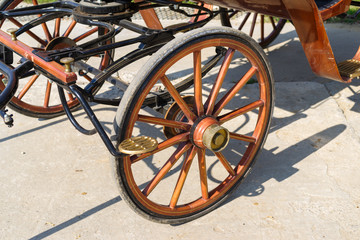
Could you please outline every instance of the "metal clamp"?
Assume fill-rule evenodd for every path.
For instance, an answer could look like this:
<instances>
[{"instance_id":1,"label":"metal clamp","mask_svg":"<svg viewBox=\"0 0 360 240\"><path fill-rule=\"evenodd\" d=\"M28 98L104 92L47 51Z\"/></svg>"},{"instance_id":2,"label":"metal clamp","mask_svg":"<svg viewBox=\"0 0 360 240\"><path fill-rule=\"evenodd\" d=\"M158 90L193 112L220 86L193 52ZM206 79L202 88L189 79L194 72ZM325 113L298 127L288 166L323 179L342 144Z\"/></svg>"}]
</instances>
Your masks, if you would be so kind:
<instances>
[{"instance_id":1,"label":"metal clamp","mask_svg":"<svg viewBox=\"0 0 360 240\"><path fill-rule=\"evenodd\" d=\"M11 114L10 115L8 114L7 113L8 110L3 110L5 111L0 110L0 115L3 119L4 123L9 127L12 127L13 125L14 120L13 119L12 117L14 116Z\"/></svg>"}]
</instances>

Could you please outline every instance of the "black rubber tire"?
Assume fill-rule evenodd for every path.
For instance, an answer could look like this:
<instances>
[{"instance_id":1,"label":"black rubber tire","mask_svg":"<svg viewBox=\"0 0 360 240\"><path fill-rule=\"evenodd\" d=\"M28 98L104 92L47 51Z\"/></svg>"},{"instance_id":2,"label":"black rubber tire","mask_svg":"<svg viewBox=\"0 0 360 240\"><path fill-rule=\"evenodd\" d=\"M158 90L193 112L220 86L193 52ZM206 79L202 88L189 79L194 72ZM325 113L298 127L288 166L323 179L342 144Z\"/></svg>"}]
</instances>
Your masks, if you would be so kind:
<instances>
[{"instance_id":1,"label":"black rubber tire","mask_svg":"<svg viewBox=\"0 0 360 240\"><path fill-rule=\"evenodd\" d=\"M150 80L158 71L163 66L173 57L182 50L188 47L206 40L219 38L234 39L240 43L253 50L252 54L256 55L265 70L266 74L269 97L267 117L264 123L264 133L259 141L251 162L243 174L237 178L236 183L227 189L221 197L214 202L198 211L189 214L173 216L163 215L153 211L138 201L134 194L134 189L130 186L126 176L125 163L126 159L124 157L116 158L111 156L115 178L119 188L122 199L126 201L133 210L143 217L149 220L161 223L174 224L181 224L195 219L213 210L221 204L240 184L251 169L259 152L265 141L269 129L274 103L274 92L273 77L270 64L261 48L253 39L238 31L230 28L222 27L210 28L204 28L193 30L175 39L168 43L155 54L151 58L143 67L129 87L126 91L117 111L112 134L113 144L117 147L126 137L127 132L130 128L131 116L139 107L139 97L144 95L144 90L147 86Z\"/></svg>"}]
</instances>

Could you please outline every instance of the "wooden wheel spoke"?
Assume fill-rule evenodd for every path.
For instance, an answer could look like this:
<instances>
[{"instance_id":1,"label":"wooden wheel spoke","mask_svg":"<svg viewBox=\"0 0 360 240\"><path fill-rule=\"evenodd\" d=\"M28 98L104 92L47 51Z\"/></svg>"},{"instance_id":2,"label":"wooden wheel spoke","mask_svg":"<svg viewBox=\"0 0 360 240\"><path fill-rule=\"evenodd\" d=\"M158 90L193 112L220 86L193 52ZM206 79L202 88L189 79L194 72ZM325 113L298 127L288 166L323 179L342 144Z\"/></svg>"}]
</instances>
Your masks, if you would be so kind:
<instances>
[{"instance_id":1,"label":"wooden wheel spoke","mask_svg":"<svg viewBox=\"0 0 360 240\"><path fill-rule=\"evenodd\" d=\"M91 82L92 80L92 79L89 75L85 73L81 70L79 71L83 74L81 76L87 80L87 81Z\"/></svg>"},{"instance_id":2,"label":"wooden wheel spoke","mask_svg":"<svg viewBox=\"0 0 360 240\"><path fill-rule=\"evenodd\" d=\"M45 34L47 40L49 43L52 39L52 38L46 23L42 23L41 25ZM33 0L32 3L33 1L33 5L38 5L38 4L37 0ZM43 16L41 15L43 14L38 14L39 17Z\"/></svg>"},{"instance_id":3,"label":"wooden wheel spoke","mask_svg":"<svg viewBox=\"0 0 360 240\"><path fill-rule=\"evenodd\" d=\"M254 14L251 26L249 35L252 37L253 35L256 23L256 18L257 20L258 13L254 13Z\"/></svg>"},{"instance_id":4,"label":"wooden wheel spoke","mask_svg":"<svg viewBox=\"0 0 360 240\"><path fill-rule=\"evenodd\" d=\"M194 63L194 88L195 104L198 116L200 116L204 114L204 107L202 101L202 78L201 59L201 52L199 51L197 51L193 53Z\"/></svg>"},{"instance_id":5,"label":"wooden wheel spoke","mask_svg":"<svg viewBox=\"0 0 360 240\"><path fill-rule=\"evenodd\" d=\"M69 92L67 93L69 100L70 101L71 101L75 100L73 95Z\"/></svg>"},{"instance_id":6,"label":"wooden wheel spoke","mask_svg":"<svg viewBox=\"0 0 360 240\"><path fill-rule=\"evenodd\" d=\"M98 31L98 27L96 27L94 28L83 34L82 34L74 39L72 39L76 42L77 42L97 32Z\"/></svg>"},{"instance_id":7,"label":"wooden wheel spoke","mask_svg":"<svg viewBox=\"0 0 360 240\"><path fill-rule=\"evenodd\" d=\"M238 30L242 30L242 29L246 23L251 14L249 11L244 18L238 29Z\"/></svg>"},{"instance_id":8,"label":"wooden wheel spoke","mask_svg":"<svg viewBox=\"0 0 360 240\"><path fill-rule=\"evenodd\" d=\"M23 88L18 95L17 98L21 100L23 97L28 91L37 79L39 76L40 75L35 75L30 78L30 79Z\"/></svg>"},{"instance_id":9,"label":"wooden wheel spoke","mask_svg":"<svg viewBox=\"0 0 360 240\"><path fill-rule=\"evenodd\" d=\"M144 189L142 192L145 196L148 196L153 190L157 185L165 176L184 153L190 149L191 145L190 143L181 143L176 150L167 161L155 176L148 184Z\"/></svg>"},{"instance_id":10,"label":"wooden wheel spoke","mask_svg":"<svg viewBox=\"0 0 360 240\"><path fill-rule=\"evenodd\" d=\"M46 23L42 23L41 25L45 34L47 41L49 42L53 39L48 28Z\"/></svg>"},{"instance_id":11,"label":"wooden wheel spoke","mask_svg":"<svg viewBox=\"0 0 360 240\"><path fill-rule=\"evenodd\" d=\"M216 99L220 91L221 87L226 75L233 57L235 50L230 48L229 48L224 58L224 60L220 69L218 75L212 88L208 98L205 104L206 110L206 114L210 116L213 112L213 110L215 105Z\"/></svg>"},{"instance_id":12,"label":"wooden wheel spoke","mask_svg":"<svg viewBox=\"0 0 360 240\"><path fill-rule=\"evenodd\" d=\"M5 89L6 86L5 85L2 80L3 78L4 80L4 76L2 75L1 74L0 81L0 87L1 89Z\"/></svg>"},{"instance_id":13,"label":"wooden wheel spoke","mask_svg":"<svg viewBox=\"0 0 360 240\"><path fill-rule=\"evenodd\" d=\"M43 105L46 109L49 105L51 92L52 84L48 79L47 83L45 95L44 104L45 105Z\"/></svg>"},{"instance_id":14,"label":"wooden wheel spoke","mask_svg":"<svg viewBox=\"0 0 360 240\"><path fill-rule=\"evenodd\" d=\"M63 37L68 37L74 28L77 22L74 20L73 19L71 23L66 30L63 35Z\"/></svg>"},{"instance_id":15,"label":"wooden wheel spoke","mask_svg":"<svg viewBox=\"0 0 360 240\"><path fill-rule=\"evenodd\" d=\"M186 123L177 121L154 117L142 115L139 114L138 117L137 121L153 124L160 125L168 127L186 130L189 130L191 126L192 125L190 125Z\"/></svg>"},{"instance_id":16,"label":"wooden wheel spoke","mask_svg":"<svg viewBox=\"0 0 360 240\"><path fill-rule=\"evenodd\" d=\"M206 200L209 198L208 188L207 177L205 155L205 149L198 149L198 158L199 168L200 178L201 188L202 198Z\"/></svg>"},{"instance_id":17,"label":"wooden wheel spoke","mask_svg":"<svg viewBox=\"0 0 360 240\"><path fill-rule=\"evenodd\" d=\"M41 44L42 46L46 46L46 42L33 33L33 32L29 30L25 32L35 40ZM23 25L15 19L14 18L10 18L8 19L18 27L20 28L24 26Z\"/></svg>"},{"instance_id":18,"label":"wooden wheel spoke","mask_svg":"<svg viewBox=\"0 0 360 240\"><path fill-rule=\"evenodd\" d=\"M215 154L223 165L226 170L227 170L230 175L235 176L235 174L236 174L234 169L233 168L222 153L220 152L215 152Z\"/></svg>"},{"instance_id":19,"label":"wooden wheel spoke","mask_svg":"<svg viewBox=\"0 0 360 240\"><path fill-rule=\"evenodd\" d=\"M254 143L258 140L255 137L243 135L235 133L230 133L230 138L238 140L247 142L252 143Z\"/></svg>"},{"instance_id":20,"label":"wooden wheel spoke","mask_svg":"<svg viewBox=\"0 0 360 240\"><path fill-rule=\"evenodd\" d=\"M180 172L179 177L174 190L172 197L170 201L170 208L175 208L176 205L178 201L183 187L189 171L193 160L197 152L196 147L193 146L190 150L188 150L187 154L184 161L183 165Z\"/></svg>"},{"instance_id":21,"label":"wooden wheel spoke","mask_svg":"<svg viewBox=\"0 0 360 240\"><path fill-rule=\"evenodd\" d=\"M264 104L263 100L258 100L245 106L239 109L235 110L223 115L218 117L219 122L222 123L223 123L241 115L242 115L257 108L264 106Z\"/></svg>"},{"instance_id":22,"label":"wooden wheel spoke","mask_svg":"<svg viewBox=\"0 0 360 240\"><path fill-rule=\"evenodd\" d=\"M169 92L170 94L183 112L190 122L194 122L196 118L196 116L191 110L184 100L181 96L168 78L165 75L159 79L161 79L161 81Z\"/></svg>"},{"instance_id":23,"label":"wooden wheel spoke","mask_svg":"<svg viewBox=\"0 0 360 240\"><path fill-rule=\"evenodd\" d=\"M189 133L187 132L175 136L162 142L158 144L158 147L154 150L150 152L139 155L140 156L135 155L131 156L130 159L132 163L134 163L152 155L153 155L156 153L166 149L172 146L181 142L184 142L189 140Z\"/></svg>"},{"instance_id":24,"label":"wooden wheel spoke","mask_svg":"<svg viewBox=\"0 0 360 240\"><path fill-rule=\"evenodd\" d=\"M223 108L227 105L236 94L236 93L240 91L245 84L251 79L256 72L257 70L257 68L253 67L228 91L216 105L214 109L214 116L218 116Z\"/></svg>"},{"instance_id":25,"label":"wooden wheel spoke","mask_svg":"<svg viewBox=\"0 0 360 240\"><path fill-rule=\"evenodd\" d=\"M54 38L59 37L60 33L61 18L57 18L55 22L54 35L53 33Z\"/></svg>"}]
</instances>

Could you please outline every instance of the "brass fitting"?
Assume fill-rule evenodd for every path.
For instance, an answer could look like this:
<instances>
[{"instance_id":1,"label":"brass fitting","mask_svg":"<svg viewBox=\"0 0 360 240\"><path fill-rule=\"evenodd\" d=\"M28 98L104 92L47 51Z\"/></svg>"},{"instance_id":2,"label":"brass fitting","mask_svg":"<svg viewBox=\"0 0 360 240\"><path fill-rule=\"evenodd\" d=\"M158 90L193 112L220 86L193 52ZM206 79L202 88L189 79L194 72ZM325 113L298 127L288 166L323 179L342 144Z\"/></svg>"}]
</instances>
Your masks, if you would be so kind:
<instances>
[{"instance_id":1,"label":"brass fitting","mask_svg":"<svg viewBox=\"0 0 360 240\"><path fill-rule=\"evenodd\" d=\"M225 149L228 144L230 138L229 135L229 131L226 129L216 124L213 124L206 129L203 135L203 143L206 147L207 148L215 152L219 152Z\"/></svg>"},{"instance_id":2,"label":"brass fitting","mask_svg":"<svg viewBox=\"0 0 360 240\"><path fill-rule=\"evenodd\" d=\"M65 65L65 72L69 73L72 72L71 66L71 62L72 63L74 62L74 58L69 57L65 57L65 58L60 59L60 62Z\"/></svg>"},{"instance_id":3,"label":"brass fitting","mask_svg":"<svg viewBox=\"0 0 360 240\"><path fill-rule=\"evenodd\" d=\"M10 28L6 31L10 34L11 34L12 40L15 41L17 40L16 35L16 31L19 29L15 28Z\"/></svg>"}]
</instances>

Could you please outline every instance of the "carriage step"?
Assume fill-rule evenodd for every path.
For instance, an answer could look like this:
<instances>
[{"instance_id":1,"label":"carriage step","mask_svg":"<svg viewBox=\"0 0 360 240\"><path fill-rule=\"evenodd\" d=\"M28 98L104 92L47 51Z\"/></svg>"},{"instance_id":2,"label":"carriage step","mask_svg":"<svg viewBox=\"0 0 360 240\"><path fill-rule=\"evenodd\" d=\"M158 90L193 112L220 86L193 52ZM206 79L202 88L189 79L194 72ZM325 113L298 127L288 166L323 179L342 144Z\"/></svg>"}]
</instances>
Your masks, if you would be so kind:
<instances>
[{"instance_id":1,"label":"carriage step","mask_svg":"<svg viewBox=\"0 0 360 240\"><path fill-rule=\"evenodd\" d=\"M122 141L118 148L121 153L132 155L137 154L141 154L153 151L157 148L158 144L157 140L151 137L145 136L137 136L139 137L134 137L126 139L127 140Z\"/></svg>"},{"instance_id":2,"label":"carriage step","mask_svg":"<svg viewBox=\"0 0 360 240\"><path fill-rule=\"evenodd\" d=\"M360 62L359 60L351 59L349 60L348 60L338 63L338 68L341 76L345 77L350 78L360 77Z\"/></svg>"}]
</instances>

